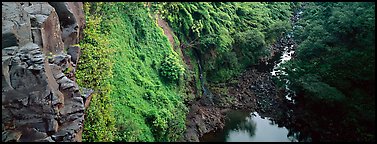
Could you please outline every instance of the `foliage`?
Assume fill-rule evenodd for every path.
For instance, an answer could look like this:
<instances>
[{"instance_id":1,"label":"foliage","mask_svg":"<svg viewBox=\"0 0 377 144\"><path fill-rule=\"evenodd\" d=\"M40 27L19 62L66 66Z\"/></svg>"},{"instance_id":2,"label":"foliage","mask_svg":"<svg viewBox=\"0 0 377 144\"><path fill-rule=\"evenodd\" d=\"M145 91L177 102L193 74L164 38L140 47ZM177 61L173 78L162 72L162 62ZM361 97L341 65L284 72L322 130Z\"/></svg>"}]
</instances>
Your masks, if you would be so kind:
<instances>
[{"instance_id":1,"label":"foliage","mask_svg":"<svg viewBox=\"0 0 377 144\"><path fill-rule=\"evenodd\" d=\"M298 84L296 85L301 86L303 86L299 89L302 89L305 94L305 97L311 101L315 103L318 102L323 102L327 104L328 105L335 102L339 102L345 99L345 96L340 91L333 87L332 87L325 83L318 80L319 76L311 74L306 74L308 75L304 75L297 80Z\"/></svg>"},{"instance_id":2,"label":"foliage","mask_svg":"<svg viewBox=\"0 0 377 144\"><path fill-rule=\"evenodd\" d=\"M246 55L236 51L237 40L239 33L244 33L251 30L259 35L256 37L263 37L263 40L257 40L265 42L265 34L271 32L267 29L272 29L272 33L268 35L268 45L272 43L274 38L284 31L289 21L290 13L290 3L273 3L249 2L245 3L235 2L208 2L186 3L164 3L155 4L155 10L167 20L177 34L179 39L188 47L195 48L201 52L200 56L203 60L203 69L211 82L220 82L225 81L234 76L239 74L240 70L245 68L255 63L259 57L264 56L262 51L266 51L266 47L246 48L243 52L248 51ZM228 56L235 58L227 67L222 64ZM275 21L283 21L275 25ZM269 25L273 25L274 29L270 28ZM247 61L254 61L248 64ZM247 50L256 50L250 52Z\"/></svg>"},{"instance_id":3,"label":"foliage","mask_svg":"<svg viewBox=\"0 0 377 144\"><path fill-rule=\"evenodd\" d=\"M242 32L235 35L235 39L236 39L235 43L235 47L236 51L240 54L237 55L241 55L242 63L242 64L247 66L250 65L257 64L258 62L258 56L260 56L267 55L267 51L266 46L264 35L260 32L256 30L247 30L249 31Z\"/></svg>"},{"instance_id":4,"label":"foliage","mask_svg":"<svg viewBox=\"0 0 377 144\"><path fill-rule=\"evenodd\" d=\"M293 30L292 29L292 28L289 21L281 21L280 20L270 25L269 26L266 35L266 41L269 41L266 43L271 43L276 41L276 39L278 39L284 36L285 32Z\"/></svg>"},{"instance_id":5,"label":"foliage","mask_svg":"<svg viewBox=\"0 0 377 144\"><path fill-rule=\"evenodd\" d=\"M77 82L80 86L93 89L95 92L92 96L91 102L89 108L85 112L85 118L83 136L83 141L112 141L114 133L114 120L112 103L110 97L111 87L108 80L112 78L113 75L112 70L112 63L109 56L111 50L106 48L108 45L108 39L102 35L102 28L99 24L103 22L102 16L98 13L101 11L97 8L102 7L103 3L84 3L84 9L86 16L86 28L84 31L84 38L80 45L82 53L76 73Z\"/></svg>"},{"instance_id":6,"label":"foliage","mask_svg":"<svg viewBox=\"0 0 377 144\"><path fill-rule=\"evenodd\" d=\"M338 136L321 134L321 140L368 141L374 141L375 102L375 65L374 67L375 51L375 3L352 3L306 3L302 18L298 21L299 26L295 31L295 37L299 45L297 49L297 55L295 59L284 64L284 71L289 74L282 79L287 79L291 81L290 88L296 91L297 95L296 99L301 99L301 103L305 103L305 110L308 114L306 119L319 118L317 121L311 123L310 128L321 130L320 134L324 131L336 131L340 134ZM319 123L331 123L328 121L336 121L335 125L331 127L325 126L317 127ZM326 114L320 111L326 109ZM322 118L326 115L326 119Z\"/></svg>"},{"instance_id":7,"label":"foliage","mask_svg":"<svg viewBox=\"0 0 377 144\"><path fill-rule=\"evenodd\" d=\"M275 21L289 21L289 19L291 15L292 11L291 12L291 7L292 3L273 2L265 2L267 3L266 6L269 10L269 15L270 15L272 20Z\"/></svg>"},{"instance_id":8,"label":"foliage","mask_svg":"<svg viewBox=\"0 0 377 144\"><path fill-rule=\"evenodd\" d=\"M133 141L137 142L144 141L176 141L181 137L185 129L185 116L187 109L184 104L181 91L182 87L174 83L165 83L160 79L159 72L159 64L164 60L164 55L174 55L174 64L178 65L181 75L183 70L180 59L176 59L176 55L167 38L163 33L162 29L157 26L145 3L134 2L132 3L86 3L87 26L84 40L81 45L83 48L83 55L80 59L80 71L78 77L81 85L86 85L100 92L94 95L89 109L87 111L88 116L86 118L83 136L85 141ZM87 9L90 4L91 8Z\"/></svg>"},{"instance_id":9,"label":"foliage","mask_svg":"<svg viewBox=\"0 0 377 144\"><path fill-rule=\"evenodd\" d=\"M230 79L232 76L237 75L240 70L240 68L238 64L238 60L237 56L235 52L227 52L229 53L224 53L224 54L216 58L216 60L212 69L211 69L208 71L214 75L209 75L206 77L212 81L224 81L224 79Z\"/></svg>"},{"instance_id":10,"label":"foliage","mask_svg":"<svg viewBox=\"0 0 377 144\"><path fill-rule=\"evenodd\" d=\"M184 69L182 65L179 62L176 56L172 54L168 54L170 55L166 55L164 59L161 63L160 70L160 74L164 77L171 81L175 81L179 80L179 79L182 75L184 71Z\"/></svg>"},{"instance_id":11,"label":"foliage","mask_svg":"<svg viewBox=\"0 0 377 144\"><path fill-rule=\"evenodd\" d=\"M157 65L163 61L165 55L175 55L170 44L160 28L156 24L152 18L148 16L147 8L143 7L140 3L117 3L112 7L119 7L117 18L111 19L111 29L112 33L109 37L111 40L111 48L117 49L114 54L115 64L114 74L118 76L111 80L111 83L115 88L111 96L116 101L115 112L117 119L116 126L120 127L124 125L128 127L124 129L118 129L117 134L119 137L115 141L176 141L181 135L185 127L185 107L182 103L183 101L181 95L177 90L181 89L174 84L166 84L161 81L159 77L159 66L151 67L151 65ZM178 65L179 60L175 58L174 64ZM132 10L134 13L127 13Z\"/></svg>"},{"instance_id":12,"label":"foliage","mask_svg":"<svg viewBox=\"0 0 377 144\"><path fill-rule=\"evenodd\" d=\"M226 81L248 67L258 63L259 58L268 54L267 48L287 31L292 30L289 21L291 10L300 7L297 3L251 2L241 3L235 2L153 3L150 9L147 3L136 2L128 3L84 3L87 24L84 38L80 45L82 52L76 74L78 85L95 89L90 106L86 111L83 141L178 141L184 132L187 109L183 103L187 98L181 83L164 83L163 78L173 81L182 82L193 74L197 80L199 70L195 67L192 73L186 69L178 55L173 49L150 10L159 14L167 21L177 35L174 39L177 46L182 44L194 65L197 58L202 60L204 76L214 83ZM321 140L374 141L375 99L375 68L374 64L375 40L375 3L305 3L303 16L294 30L294 35L298 45L295 59L283 64L288 75L280 78L290 80L289 88L298 94L295 98L305 111L302 121L316 120L306 124L314 131L321 134ZM336 131L341 135L327 135L321 131ZM201 88L199 83L196 83L197 89ZM333 126L325 125L336 122ZM225 101L231 102L232 98Z\"/></svg>"}]
</instances>

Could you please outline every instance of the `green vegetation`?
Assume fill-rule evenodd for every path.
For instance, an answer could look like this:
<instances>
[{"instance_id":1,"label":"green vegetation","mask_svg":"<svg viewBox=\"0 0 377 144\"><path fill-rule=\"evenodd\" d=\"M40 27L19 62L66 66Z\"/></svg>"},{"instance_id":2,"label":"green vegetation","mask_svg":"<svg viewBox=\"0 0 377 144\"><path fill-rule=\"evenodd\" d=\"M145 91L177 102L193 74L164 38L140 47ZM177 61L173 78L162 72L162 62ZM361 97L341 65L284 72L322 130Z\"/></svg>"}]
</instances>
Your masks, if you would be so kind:
<instances>
[{"instance_id":1,"label":"green vegetation","mask_svg":"<svg viewBox=\"0 0 377 144\"><path fill-rule=\"evenodd\" d=\"M103 35L104 31L100 24L105 22L100 14L102 2L91 5L85 2L84 9L86 16L86 28L84 31L85 35L83 41L80 43L82 54L80 58L79 65L76 74L77 82L80 86L94 89L95 93L92 96L90 106L86 111L84 126L83 139L85 141L112 141L115 129L114 122L115 120L113 112L113 103L110 94L112 88L110 84L109 79L113 78L113 67L110 55L111 54L111 50L108 45L108 39Z\"/></svg>"},{"instance_id":2,"label":"green vegetation","mask_svg":"<svg viewBox=\"0 0 377 144\"><path fill-rule=\"evenodd\" d=\"M160 74L164 77L171 81L175 81L179 80L179 79L182 75L184 71L184 69L182 65L179 62L177 58L178 57L171 54L168 55L166 55L164 59L161 63Z\"/></svg>"},{"instance_id":3,"label":"green vegetation","mask_svg":"<svg viewBox=\"0 0 377 144\"><path fill-rule=\"evenodd\" d=\"M295 31L295 37L299 44L296 59L285 64L285 71L289 74L282 79L289 79L291 83L289 87L297 93L296 99L305 104L305 108L306 114L303 119L317 119L308 124L313 133L321 133L320 139L324 141L374 141L375 123L375 37L375 3L356 3L306 3L303 15L299 22L299 27ZM330 131L332 134L326 134L322 131ZM327 124L334 124L332 127Z\"/></svg>"},{"instance_id":4,"label":"green vegetation","mask_svg":"<svg viewBox=\"0 0 377 144\"><path fill-rule=\"evenodd\" d=\"M120 8L118 17L114 19L110 29L113 33L109 37L111 40L111 47L117 50L115 54L114 75L118 75L110 82L115 87L111 97L116 101L115 106L115 112L117 119L116 127L118 128L117 141L172 141L177 140L184 130L185 124L185 108L182 102L182 96L177 92L176 85L172 83L164 83L159 76L159 69L164 69L165 55L169 55L171 65L177 66L177 69L172 68L177 75L168 75L175 76L172 80L178 80L178 75L182 70L177 61L178 61L170 44L164 35L162 29L158 28L154 20L148 16L147 8L145 8L139 3L130 3L120 4L116 3L113 7L119 5ZM136 8L132 13L128 13L132 8Z\"/></svg>"},{"instance_id":5,"label":"green vegetation","mask_svg":"<svg viewBox=\"0 0 377 144\"><path fill-rule=\"evenodd\" d=\"M177 34L182 43L188 47L198 49L203 62L203 68L209 81L214 83L227 81L232 77L237 75L246 68L257 63L259 58L268 54L267 47L274 42L276 38L289 29L289 18L291 15L291 3L256 2L248 3L230 2L189 2L187 3L159 3L155 5L155 10L163 16L169 23Z\"/></svg>"},{"instance_id":6,"label":"green vegetation","mask_svg":"<svg viewBox=\"0 0 377 144\"><path fill-rule=\"evenodd\" d=\"M257 64L261 57L268 56L271 45L288 31L292 31L289 19L293 10L299 7L301 3L276 2L254 2L250 3L228 2L143 3L139 2L121 3L85 3L86 24L84 39L80 44L82 51L76 74L78 84L83 87L90 88L95 90L89 107L86 111L83 136L83 141L129 141L133 142L176 141L181 140L185 127L187 108L184 104L200 97L202 88L199 79L198 59L201 60L204 77L210 86L225 82L238 75L247 68ZM296 101L304 110L300 119L308 124L310 136L317 136L324 141L342 140L347 141L374 141L375 99L374 53L375 41L375 3L305 3L303 16L294 30L294 37L298 44L297 57L283 65L288 76L282 76L280 80L290 80L289 87L297 93ZM173 28L174 49L162 30L157 24L156 15L160 15ZM234 97L222 95L220 98L224 106L235 101ZM211 88L216 92L225 94L228 88ZM186 66L183 59L192 64ZM198 96L192 95L195 89Z\"/></svg>"},{"instance_id":7,"label":"green vegetation","mask_svg":"<svg viewBox=\"0 0 377 144\"><path fill-rule=\"evenodd\" d=\"M284 31L274 21L287 21L290 15L289 10L289 3L278 4L274 3L153 3L151 7L153 11L148 7L148 3L85 3L85 9L87 24L85 31L85 37L81 44L83 54L80 59L80 64L77 74L77 80L80 85L94 89L96 92L93 96L90 107L86 112L86 118L83 136L84 141L174 141L180 139L185 128L185 116L187 109L183 103L194 99L189 90L187 81L191 81L194 75L196 81L195 86L198 93L202 93L198 75L199 71L195 62L197 57L193 55L192 48L198 48L200 57L204 59L204 70L213 82L227 80L236 75L243 69L250 65L257 63L259 57L267 54L267 45L265 41L271 42L272 37L279 35ZM176 53L169 43L161 28L159 28L153 12L158 13L166 18L177 34L174 38L176 48L181 44L190 49L183 49L191 59L193 71L188 70L179 57L183 57L181 53ZM270 24L277 25L273 34L269 34L267 39L265 36ZM272 16L277 12L280 16Z\"/></svg>"},{"instance_id":8,"label":"green vegetation","mask_svg":"<svg viewBox=\"0 0 377 144\"><path fill-rule=\"evenodd\" d=\"M202 90L200 78L200 74L199 70L197 56L196 58L194 51L191 49L189 49L185 48L187 49L182 49L190 61L191 69L188 64L187 67L185 69L186 71L184 76L189 78L185 79L187 81L185 87L190 88L192 89L187 89L187 93L195 93L195 95L186 95L185 98L185 102L189 102L193 101L197 96L197 98L201 97ZM189 83L192 82L191 84Z\"/></svg>"},{"instance_id":9,"label":"green vegetation","mask_svg":"<svg viewBox=\"0 0 377 144\"><path fill-rule=\"evenodd\" d=\"M81 45L83 51L83 55L80 59L80 68L77 74L78 81L81 86L86 86L94 89L100 92L93 96L90 107L86 112L87 113L83 135L84 141L175 141L179 139L185 128L185 115L187 110L183 104L183 94L180 93L181 86L176 83L167 83L161 79L165 77L159 75L159 69L171 73L167 76L173 80L179 80L179 75L182 75L183 69L182 65L167 39L164 35L162 29L157 26L156 21L151 15L143 3L86 3L87 28L85 32L85 38ZM168 59L164 58L168 55Z\"/></svg>"}]
</instances>

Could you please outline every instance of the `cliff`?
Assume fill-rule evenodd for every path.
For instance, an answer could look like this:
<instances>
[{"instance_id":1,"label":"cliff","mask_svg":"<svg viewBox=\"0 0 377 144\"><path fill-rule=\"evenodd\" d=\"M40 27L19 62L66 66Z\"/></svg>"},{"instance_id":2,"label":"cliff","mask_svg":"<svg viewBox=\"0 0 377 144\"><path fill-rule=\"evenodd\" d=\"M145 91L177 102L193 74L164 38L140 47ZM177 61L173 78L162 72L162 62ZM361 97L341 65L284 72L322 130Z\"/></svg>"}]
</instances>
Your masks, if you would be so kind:
<instances>
[{"instance_id":1,"label":"cliff","mask_svg":"<svg viewBox=\"0 0 377 144\"><path fill-rule=\"evenodd\" d=\"M21 142L28 141L46 141L50 142L59 141L81 141L81 133L83 126L85 97L81 94L78 86L75 81L75 72L80 53L80 47L74 45L78 43L83 37L83 29L85 26L85 20L82 2L2 2L2 142L13 141Z\"/></svg>"}]
</instances>

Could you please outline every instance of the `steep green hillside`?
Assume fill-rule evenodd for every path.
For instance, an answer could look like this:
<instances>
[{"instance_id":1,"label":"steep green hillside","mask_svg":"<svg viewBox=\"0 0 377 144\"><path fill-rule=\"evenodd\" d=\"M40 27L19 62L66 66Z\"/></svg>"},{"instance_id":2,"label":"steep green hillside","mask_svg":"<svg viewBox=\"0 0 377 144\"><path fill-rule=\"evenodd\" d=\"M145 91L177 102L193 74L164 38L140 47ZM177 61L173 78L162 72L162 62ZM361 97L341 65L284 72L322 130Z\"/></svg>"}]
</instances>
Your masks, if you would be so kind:
<instances>
[{"instance_id":1,"label":"steep green hillside","mask_svg":"<svg viewBox=\"0 0 377 144\"><path fill-rule=\"evenodd\" d=\"M81 85L86 85L101 92L93 97L90 108L87 111L88 115L85 123L84 140L91 141L173 141L178 139L184 130L186 108L183 104L183 96L180 92L183 86L179 84L183 71L182 63L175 52L160 28L143 3L92 3L91 5L86 4L87 19L88 23L86 31L86 38L82 44L83 50L83 56L80 61L89 67L81 67L78 73L78 77ZM104 92L104 85L112 90ZM111 62L103 65L103 60ZM92 25L91 21L97 21L98 23ZM114 124L115 129L112 128Z\"/></svg>"},{"instance_id":2,"label":"steep green hillside","mask_svg":"<svg viewBox=\"0 0 377 144\"><path fill-rule=\"evenodd\" d=\"M290 3L277 4L273 3L174 3L170 4L164 3L149 3L153 10L153 14L147 3L86 3L85 8L87 23L84 40L81 44L83 54L80 60L80 66L77 73L78 84L96 90L87 113L83 136L85 141L173 141L179 139L185 128L185 115L187 110L183 102L195 98L186 90L187 86L182 77L185 67L179 56L172 48L167 38L157 24L154 14L159 13L167 18L182 43L190 48L190 43L201 52L199 56L204 58L205 70L213 82L226 80L236 75L246 67L257 62L257 58L266 54L266 42L271 43L275 37L286 30L278 27L287 27L288 23L283 23L289 19ZM195 88L200 90L197 65L192 49L184 49L191 59L194 72L186 71L186 79L196 77ZM183 10L175 11L171 7L181 7ZM185 9L192 9L188 13ZM181 11L186 11L183 16Z\"/></svg>"},{"instance_id":3,"label":"steep green hillside","mask_svg":"<svg viewBox=\"0 0 377 144\"><path fill-rule=\"evenodd\" d=\"M109 80L113 78L113 61L111 55L112 51L108 46L109 40L104 32L102 25L105 21L100 12L102 8L98 7L104 4L100 3L90 6L89 3L85 3L84 8L86 19L86 28L84 31L84 40L80 43L82 54L79 61L79 65L76 74L77 82L80 86L93 89L96 93L92 94L92 99L89 107L86 111L83 136L83 141L112 141L114 138L114 133L115 129L114 125L115 120L113 112L113 103L110 97L110 93L112 89Z\"/></svg>"},{"instance_id":4,"label":"steep green hillside","mask_svg":"<svg viewBox=\"0 0 377 144\"><path fill-rule=\"evenodd\" d=\"M183 45L188 48L198 50L203 61L203 68L208 81L215 83L223 82L237 75L246 68L250 66L258 63L258 59L268 55L268 47L279 38L282 34L290 29L289 19L291 15L293 3L255 2L198 2L177 3L162 2L154 5L156 11L166 19L177 34Z\"/></svg>"},{"instance_id":5,"label":"steep green hillside","mask_svg":"<svg viewBox=\"0 0 377 144\"><path fill-rule=\"evenodd\" d=\"M292 11L300 9L302 3L276 2L175 2L171 3L161 2L149 2L109 3L100 2L96 3L84 3L87 23L84 40L80 44L82 51L76 77L78 85L95 90L90 106L86 111L83 137L83 141L176 141L181 139L186 127L187 104L197 103L205 86L226 85L227 81L237 76L246 69L252 67L261 62L261 58L267 58L279 46L270 46L292 29L291 21ZM292 60L283 64L284 70L289 75L280 77L280 80L289 80L289 88L298 94L293 98L298 101L291 107L299 107L296 121L303 121L297 125L307 128L303 132L317 140L329 141L340 140L374 141L375 75L374 77L375 27L374 3L320 3L304 3L302 16L295 26L292 39L297 42L298 46ZM157 15L167 22L177 36L166 36L158 25ZM175 49L169 42L174 37ZM204 80L201 80L200 70L202 69ZM280 85L286 81L275 81Z\"/></svg>"}]
</instances>

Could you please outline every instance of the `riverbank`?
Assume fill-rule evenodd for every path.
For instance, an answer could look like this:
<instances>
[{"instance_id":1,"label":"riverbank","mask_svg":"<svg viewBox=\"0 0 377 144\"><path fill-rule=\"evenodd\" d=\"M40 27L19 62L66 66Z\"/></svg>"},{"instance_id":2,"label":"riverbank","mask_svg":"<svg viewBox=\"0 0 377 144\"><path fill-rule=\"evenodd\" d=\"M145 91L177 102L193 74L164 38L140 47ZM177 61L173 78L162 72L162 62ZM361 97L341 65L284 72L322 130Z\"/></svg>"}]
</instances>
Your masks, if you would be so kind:
<instances>
[{"instance_id":1,"label":"riverbank","mask_svg":"<svg viewBox=\"0 0 377 144\"><path fill-rule=\"evenodd\" d=\"M287 137L289 130L284 127L280 127L276 124L271 122L269 117L262 118L257 112L252 112L240 110L230 110L226 116L226 125L223 129L208 133L201 137L200 140L202 142L296 142L297 140L293 137Z\"/></svg>"},{"instance_id":2,"label":"riverbank","mask_svg":"<svg viewBox=\"0 0 377 144\"><path fill-rule=\"evenodd\" d=\"M274 66L278 61L285 47L292 45L292 40L284 37L270 47L271 56L260 60L259 65L254 66L244 71L239 77L232 79L225 83L207 85L209 91L214 95L211 101L209 97L203 96L191 105L189 113L186 118L186 130L183 141L198 141L204 134L221 129L225 126L225 116L229 110L239 110L256 111L263 117L278 118L285 114L283 110L288 110L289 103L285 98L285 94L284 90L277 89L275 83L273 82L271 72Z\"/></svg>"}]
</instances>

